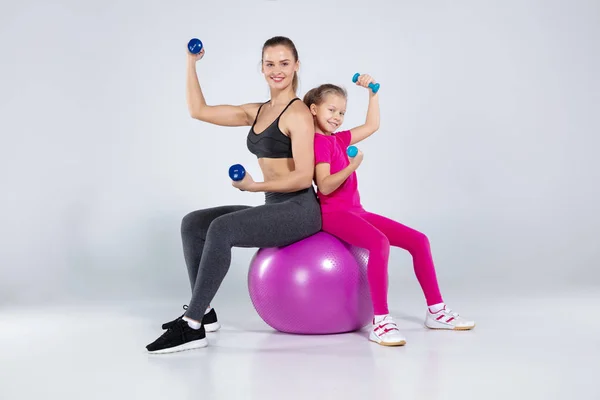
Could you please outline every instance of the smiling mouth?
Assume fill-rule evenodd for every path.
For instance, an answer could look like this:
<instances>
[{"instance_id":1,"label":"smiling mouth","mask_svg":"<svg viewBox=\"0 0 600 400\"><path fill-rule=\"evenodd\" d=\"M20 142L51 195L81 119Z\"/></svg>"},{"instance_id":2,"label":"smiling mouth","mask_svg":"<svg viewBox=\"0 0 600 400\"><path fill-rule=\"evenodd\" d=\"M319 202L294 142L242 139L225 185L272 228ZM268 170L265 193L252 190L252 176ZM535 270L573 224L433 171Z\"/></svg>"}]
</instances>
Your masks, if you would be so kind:
<instances>
[{"instance_id":1,"label":"smiling mouth","mask_svg":"<svg viewBox=\"0 0 600 400\"><path fill-rule=\"evenodd\" d=\"M284 78L282 77L271 77L272 80L278 83L282 81L283 81Z\"/></svg>"}]
</instances>

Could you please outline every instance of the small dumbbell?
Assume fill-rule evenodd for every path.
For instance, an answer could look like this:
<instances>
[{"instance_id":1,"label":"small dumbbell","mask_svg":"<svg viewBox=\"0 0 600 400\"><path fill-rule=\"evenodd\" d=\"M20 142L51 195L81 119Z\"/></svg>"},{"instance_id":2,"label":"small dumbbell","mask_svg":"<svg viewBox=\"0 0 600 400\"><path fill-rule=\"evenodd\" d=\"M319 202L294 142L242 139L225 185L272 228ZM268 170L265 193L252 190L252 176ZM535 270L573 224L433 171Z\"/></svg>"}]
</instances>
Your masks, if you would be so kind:
<instances>
[{"instance_id":1,"label":"small dumbbell","mask_svg":"<svg viewBox=\"0 0 600 400\"><path fill-rule=\"evenodd\" d=\"M380 84L378 83L372 84L374 83L369 83L368 87L374 92L372 93L377 93L380 87ZM355 84L356 83L360 75L361 74L357 73L353 76L352 80Z\"/></svg>"},{"instance_id":2,"label":"small dumbbell","mask_svg":"<svg viewBox=\"0 0 600 400\"><path fill-rule=\"evenodd\" d=\"M203 48L203 44L202 43L199 39L195 38L192 38L188 43L188 49L190 53L195 54L196 54L200 53Z\"/></svg>"},{"instance_id":3,"label":"small dumbbell","mask_svg":"<svg viewBox=\"0 0 600 400\"><path fill-rule=\"evenodd\" d=\"M347 153L349 157L355 157L357 155L358 151L357 147L355 146L349 146L347 149Z\"/></svg>"},{"instance_id":4,"label":"small dumbbell","mask_svg":"<svg viewBox=\"0 0 600 400\"><path fill-rule=\"evenodd\" d=\"M245 169L242 165L238 164L234 164L236 165L232 165L229 169L229 177L234 181L240 181L244 179L246 173Z\"/></svg>"}]
</instances>

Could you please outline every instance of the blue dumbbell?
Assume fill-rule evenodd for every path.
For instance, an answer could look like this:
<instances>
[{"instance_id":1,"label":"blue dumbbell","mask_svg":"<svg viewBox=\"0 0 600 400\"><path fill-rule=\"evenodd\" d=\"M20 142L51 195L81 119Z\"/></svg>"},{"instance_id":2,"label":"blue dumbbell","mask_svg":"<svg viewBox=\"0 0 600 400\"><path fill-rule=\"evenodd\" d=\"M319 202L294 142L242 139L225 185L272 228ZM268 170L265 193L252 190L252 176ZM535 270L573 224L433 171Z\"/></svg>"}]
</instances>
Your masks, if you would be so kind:
<instances>
[{"instance_id":1,"label":"blue dumbbell","mask_svg":"<svg viewBox=\"0 0 600 400\"><path fill-rule=\"evenodd\" d=\"M244 178L246 173L245 169L242 165L238 164L234 164L236 165L232 165L229 169L229 177L234 181L240 181Z\"/></svg>"},{"instance_id":2,"label":"blue dumbbell","mask_svg":"<svg viewBox=\"0 0 600 400\"><path fill-rule=\"evenodd\" d=\"M377 93L380 87L380 84L378 83L372 84L374 83L369 83L368 87L374 92L372 93ZM360 75L361 74L357 73L353 76L352 80L355 84L356 83Z\"/></svg>"},{"instance_id":3,"label":"blue dumbbell","mask_svg":"<svg viewBox=\"0 0 600 400\"><path fill-rule=\"evenodd\" d=\"M188 43L188 48L189 52L193 54L197 54L201 52L203 46L202 42L198 39L196 38L192 38Z\"/></svg>"},{"instance_id":4,"label":"blue dumbbell","mask_svg":"<svg viewBox=\"0 0 600 400\"><path fill-rule=\"evenodd\" d=\"M358 151L357 147L355 146L349 146L347 149L347 153L349 157L355 157L357 155Z\"/></svg>"}]
</instances>

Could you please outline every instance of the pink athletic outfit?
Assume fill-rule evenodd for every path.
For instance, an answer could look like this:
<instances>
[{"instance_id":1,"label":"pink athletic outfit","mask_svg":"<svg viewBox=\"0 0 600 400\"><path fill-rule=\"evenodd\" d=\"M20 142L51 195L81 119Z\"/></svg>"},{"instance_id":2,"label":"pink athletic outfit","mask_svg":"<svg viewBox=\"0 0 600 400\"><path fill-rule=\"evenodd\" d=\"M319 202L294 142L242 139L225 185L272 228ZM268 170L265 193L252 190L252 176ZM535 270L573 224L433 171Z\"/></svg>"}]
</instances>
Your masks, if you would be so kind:
<instances>
[{"instance_id":1,"label":"pink athletic outfit","mask_svg":"<svg viewBox=\"0 0 600 400\"><path fill-rule=\"evenodd\" d=\"M412 255L415 273L424 293L428 306L443 302L438 285L428 239L424 234L385 217L367 211L362 207L359 193L356 172L353 172L340 187L327 196L318 190L318 196L321 204L322 220L322 230L335 236L352 245L367 249L369 253L369 257L367 273L375 316L389 314L387 300L388 278L388 262L390 245L405 249ZM349 165L349 161L346 150L351 140L351 132L347 130L328 135L316 133L314 142L315 156L315 165L321 163L330 163L330 174L335 174Z\"/></svg>"}]
</instances>

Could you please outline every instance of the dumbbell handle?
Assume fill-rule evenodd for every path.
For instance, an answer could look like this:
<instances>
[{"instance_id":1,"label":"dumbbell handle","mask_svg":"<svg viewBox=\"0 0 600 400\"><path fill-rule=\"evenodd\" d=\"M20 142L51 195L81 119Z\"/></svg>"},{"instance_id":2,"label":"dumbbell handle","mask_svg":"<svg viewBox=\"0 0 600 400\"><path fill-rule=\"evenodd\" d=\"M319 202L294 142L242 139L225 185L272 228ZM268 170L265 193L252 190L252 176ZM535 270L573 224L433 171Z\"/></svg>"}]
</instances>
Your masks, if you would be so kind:
<instances>
[{"instance_id":1,"label":"dumbbell handle","mask_svg":"<svg viewBox=\"0 0 600 400\"><path fill-rule=\"evenodd\" d=\"M368 87L372 90L373 93L377 93L380 87L380 84L378 83L372 84L374 83L369 83ZM355 84L356 83L360 75L361 74L357 73L353 76L352 80Z\"/></svg>"}]
</instances>

